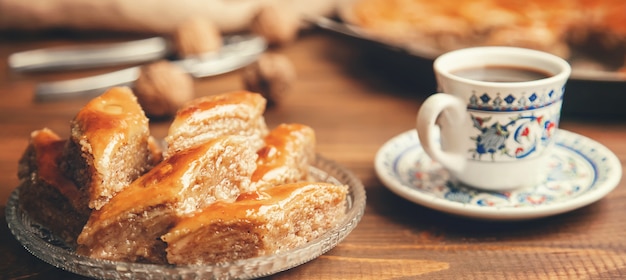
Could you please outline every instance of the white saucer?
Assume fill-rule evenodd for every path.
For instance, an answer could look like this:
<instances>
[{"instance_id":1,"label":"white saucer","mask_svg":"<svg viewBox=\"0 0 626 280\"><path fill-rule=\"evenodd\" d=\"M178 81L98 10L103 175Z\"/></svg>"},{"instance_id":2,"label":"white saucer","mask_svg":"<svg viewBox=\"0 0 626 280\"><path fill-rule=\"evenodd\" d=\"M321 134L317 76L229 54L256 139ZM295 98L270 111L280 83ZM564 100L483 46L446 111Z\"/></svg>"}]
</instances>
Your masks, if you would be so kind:
<instances>
[{"instance_id":1,"label":"white saucer","mask_svg":"<svg viewBox=\"0 0 626 280\"><path fill-rule=\"evenodd\" d=\"M551 156L549 178L543 183L533 187L505 192L483 191L453 182L441 165L428 157L421 147L415 130L407 131L391 139L382 146L376 155L375 166L378 177L391 191L412 202L443 212L477 219L496 220L518 220L538 218L567 212L590 204L602 198L616 187L622 177L622 169L619 160L609 149L597 142L586 137L560 129L556 137L556 146Z\"/></svg>"}]
</instances>

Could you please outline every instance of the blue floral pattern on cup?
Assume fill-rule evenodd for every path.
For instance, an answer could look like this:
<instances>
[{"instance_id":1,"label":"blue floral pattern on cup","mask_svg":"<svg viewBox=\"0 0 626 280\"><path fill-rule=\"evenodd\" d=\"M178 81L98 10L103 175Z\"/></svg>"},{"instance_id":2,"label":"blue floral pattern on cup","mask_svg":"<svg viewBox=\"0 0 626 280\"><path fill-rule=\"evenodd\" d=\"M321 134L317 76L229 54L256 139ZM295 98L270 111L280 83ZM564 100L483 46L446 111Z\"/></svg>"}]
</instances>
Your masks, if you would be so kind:
<instances>
[{"instance_id":1,"label":"blue floral pattern on cup","mask_svg":"<svg viewBox=\"0 0 626 280\"><path fill-rule=\"evenodd\" d=\"M554 89L546 90L543 92L532 92L528 94L524 92L518 93L509 93L504 95L499 92L493 93L485 92L479 93L473 90L468 102L468 109L486 111L500 111L505 112L520 111L524 111L542 108L553 104L562 100L565 90L565 85L559 89Z\"/></svg>"},{"instance_id":2,"label":"blue floral pattern on cup","mask_svg":"<svg viewBox=\"0 0 626 280\"><path fill-rule=\"evenodd\" d=\"M558 127L559 119L559 113L565 89L565 85L557 89L548 89L528 94L524 92L513 92L505 94L484 92L476 90L471 91L467 105L468 111L470 115L474 130L470 136L473 146L468 152L468 158L477 161L509 161L533 157L541 154L544 149L551 143L552 136Z\"/></svg>"},{"instance_id":3,"label":"blue floral pattern on cup","mask_svg":"<svg viewBox=\"0 0 626 280\"><path fill-rule=\"evenodd\" d=\"M498 153L507 157L520 159L527 157L538 150L539 146L544 147L548 145L550 140L556 129L558 121L550 116L537 116L533 113L529 114L520 114L509 119L507 123L494 122L489 124L492 117L481 117L474 114L470 114L473 125L478 131L478 135L470 137L475 143L475 148L470 150L473 160L482 160L484 155L489 155L489 160L494 160Z\"/></svg>"}]
</instances>

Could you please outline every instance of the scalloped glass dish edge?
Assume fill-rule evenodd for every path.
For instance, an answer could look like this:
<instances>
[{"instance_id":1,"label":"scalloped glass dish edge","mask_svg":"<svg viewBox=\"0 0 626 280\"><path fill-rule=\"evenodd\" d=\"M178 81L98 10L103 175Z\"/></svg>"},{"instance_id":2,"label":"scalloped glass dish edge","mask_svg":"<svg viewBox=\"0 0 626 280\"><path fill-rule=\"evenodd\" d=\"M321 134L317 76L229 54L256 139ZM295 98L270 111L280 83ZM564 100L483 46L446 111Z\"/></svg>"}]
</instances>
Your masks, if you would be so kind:
<instances>
[{"instance_id":1,"label":"scalloped glass dish edge","mask_svg":"<svg viewBox=\"0 0 626 280\"><path fill-rule=\"evenodd\" d=\"M73 273L85 276L102 279L251 279L271 275L300 265L319 257L339 244L356 227L364 213L366 198L364 186L358 178L347 169L330 160L318 155L315 161L310 168L310 173L315 180L339 184L345 184L349 186L349 192L347 198L346 216L339 222L337 226L316 239L296 248L276 254L229 262L209 265L193 265L185 266L146 264L110 261L90 258L78 255L65 247L63 243L44 228L30 220L28 214L19 207L19 187L13 191L8 201L6 211L6 219L11 232L22 245L32 254L38 258L54 266Z\"/></svg>"}]
</instances>

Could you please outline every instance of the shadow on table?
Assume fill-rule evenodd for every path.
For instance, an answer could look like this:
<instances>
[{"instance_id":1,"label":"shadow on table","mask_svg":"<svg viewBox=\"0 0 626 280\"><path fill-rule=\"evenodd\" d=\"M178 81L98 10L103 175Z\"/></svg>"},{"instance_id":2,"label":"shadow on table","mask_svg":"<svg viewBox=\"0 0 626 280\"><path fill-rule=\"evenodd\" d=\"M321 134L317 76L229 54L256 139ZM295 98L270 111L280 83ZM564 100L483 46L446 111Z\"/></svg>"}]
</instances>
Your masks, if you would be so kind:
<instances>
[{"instance_id":1,"label":"shadow on table","mask_svg":"<svg viewBox=\"0 0 626 280\"><path fill-rule=\"evenodd\" d=\"M373 210L393 223L410 228L417 234L430 233L428 234L442 236L446 241L478 243L482 242L531 240L535 237L541 237L542 241L558 239L561 234L568 232L584 232L593 221L597 219L602 210L602 200L588 206L570 212L543 218L518 221L491 221L466 218L440 212L408 201L396 195L381 185L377 188L368 188L368 196L377 197L377 200L368 200L368 206Z\"/></svg>"}]
</instances>

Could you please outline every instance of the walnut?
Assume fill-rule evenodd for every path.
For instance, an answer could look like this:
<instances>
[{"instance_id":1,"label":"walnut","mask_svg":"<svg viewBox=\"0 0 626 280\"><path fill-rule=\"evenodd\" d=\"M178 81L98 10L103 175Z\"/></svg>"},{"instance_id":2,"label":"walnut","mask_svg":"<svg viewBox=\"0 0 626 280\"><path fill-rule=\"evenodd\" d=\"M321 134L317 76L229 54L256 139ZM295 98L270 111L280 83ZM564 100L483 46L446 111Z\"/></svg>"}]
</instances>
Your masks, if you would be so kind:
<instances>
[{"instance_id":1,"label":"walnut","mask_svg":"<svg viewBox=\"0 0 626 280\"><path fill-rule=\"evenodd\" d=\"M257 61L245 67L242 72L243 81L246 89L250 91L259 93L267 99L269 105L275 105L280 102L284 95L288 92L296 78L296 72L294 67L290 60L284 55L276 53L263 53Z\"/></svg>"},{"instance_id":2,"label":"walnut","mask_svg":"<svg viewBox=\"0 0 626 280\"><path fill-rule=\"evenodd\" d=\"M287 5L269 4L260 7L260 9L252 20L250 27L251 31L265 38L269 44L275 46L287 44L295 40L297 36L300 26L300 19L294 8Z\"/></svg>"},{"instance_id":3,"label":"walnut","mask_svg":"<svg viewBox=\"0 0 626 280\"><path fill-rule=\"evenodd\" d=\"M179 67L165 60L163 60L145 65L141 67L140 73L134 87L138 101L145 111L146 115L153 117L165 117L174 115L179 108L194 97L193 80L191 76Z\"/></svg>"},{"instance_id":4,"label":"walnut","mask_svg":"<svg viewBox=\"0 0 626 280\"><path fill-rule=\"evenodd\" d=\"M223 39L218 26L208 19L197 17L193 17L179 24L173 34L173 39L179 56L182 57L197 56L218 51L221 47L223 43Z\"/></svg>"}]
</instances>

